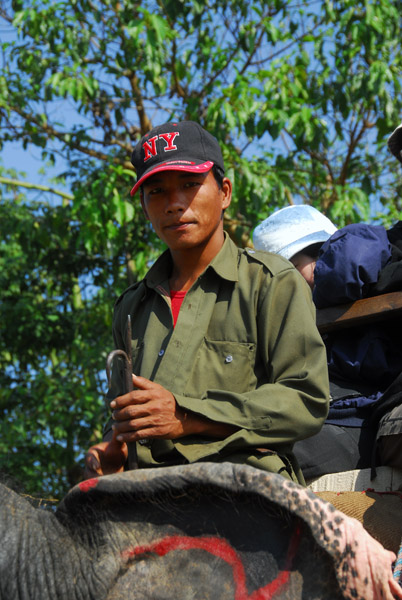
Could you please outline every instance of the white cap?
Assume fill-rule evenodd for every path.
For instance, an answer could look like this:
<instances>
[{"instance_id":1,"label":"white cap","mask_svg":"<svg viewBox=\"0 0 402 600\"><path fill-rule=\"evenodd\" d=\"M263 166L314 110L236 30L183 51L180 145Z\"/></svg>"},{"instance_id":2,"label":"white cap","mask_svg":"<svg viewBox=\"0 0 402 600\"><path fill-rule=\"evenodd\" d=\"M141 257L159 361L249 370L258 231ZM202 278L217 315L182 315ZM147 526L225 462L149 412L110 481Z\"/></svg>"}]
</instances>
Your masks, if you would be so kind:
<instances>
[{"instance_id":1,"label":"white cap","mask_svg":"<svg viewBox=\"0 0 402 600\"><path fill-rule=\"evenodd\" d=\"M393 155L402 163L402 124L395 129L388 139L388 146Z\"/></svg>"},{"instance_id":2,"label":"white cap","mask_svg":"<svg viewBox=\"0 0 402 600\"><path fill-rule=\"evenodd\" d=\"M334 224L314 207L307 205L292 205L279 210L259 224L255 229L253 235L254 249L272 252L280 255L288 259L308 246L320 242L325 242L337 229Z\"/></svg>"}]
</instances>

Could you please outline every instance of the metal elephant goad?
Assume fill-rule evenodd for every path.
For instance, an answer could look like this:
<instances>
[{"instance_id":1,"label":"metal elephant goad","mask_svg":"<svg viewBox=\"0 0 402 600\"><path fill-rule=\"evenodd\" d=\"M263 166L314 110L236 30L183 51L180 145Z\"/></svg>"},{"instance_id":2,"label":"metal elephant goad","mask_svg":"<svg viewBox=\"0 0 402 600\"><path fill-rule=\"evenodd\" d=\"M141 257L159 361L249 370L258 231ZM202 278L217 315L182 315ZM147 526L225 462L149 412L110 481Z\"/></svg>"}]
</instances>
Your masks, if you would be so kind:
<instances>
[{"instance_id":1,"label":"metal elephant goad","mask_svg":"<svg viewBox=\"0 0 402 600\"><path fill-rule=\"evenodd\" d=\"M191 465L132 471L84 481L70 491L54 513L33 508L23 499L3 486L0 492L2 539L0 550L0 599L5 600L195 600L339 599L343 598L382 599L402 598L401 587L391 578L394 555L369 536L358 522L345 516L312 492L279 476L241 465L200 463Z\"/></svg>"}]
</instances>

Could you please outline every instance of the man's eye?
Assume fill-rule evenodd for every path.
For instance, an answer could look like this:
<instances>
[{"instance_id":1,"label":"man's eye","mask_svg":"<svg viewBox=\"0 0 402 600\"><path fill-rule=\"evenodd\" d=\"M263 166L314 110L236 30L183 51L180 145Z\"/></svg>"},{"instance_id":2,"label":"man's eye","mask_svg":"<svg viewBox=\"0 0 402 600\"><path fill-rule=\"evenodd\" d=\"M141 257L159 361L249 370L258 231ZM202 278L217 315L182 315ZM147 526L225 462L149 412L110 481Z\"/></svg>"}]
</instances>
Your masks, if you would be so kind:
<instances>
[{"instance_id":1,"label":"man's eye","mask_svg":"<svg viewBox=\"0 0 402 600\"><path fill-rule=\"evenodd\" d=\"M195 187L199 185L200 185L198 181L190 181L185 183L185 187Z\"/></svg>"}]
</instances>

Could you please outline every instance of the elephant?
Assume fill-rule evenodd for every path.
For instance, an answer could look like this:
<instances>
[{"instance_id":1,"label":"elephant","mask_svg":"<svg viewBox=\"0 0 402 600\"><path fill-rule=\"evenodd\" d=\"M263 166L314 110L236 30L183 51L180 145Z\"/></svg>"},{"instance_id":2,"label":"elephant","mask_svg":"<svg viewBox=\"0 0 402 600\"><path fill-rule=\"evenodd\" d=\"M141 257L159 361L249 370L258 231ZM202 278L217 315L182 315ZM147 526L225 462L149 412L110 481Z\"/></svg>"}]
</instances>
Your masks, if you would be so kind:
<instances>
[{"instance_id":1,"label":"elephant","mask_svg":"<svg viewBox=\"0 0 402 600\"><path fill-rule=\"evenodd\" d=\"M393 553L385 549L365 531L359 522L348 517L309 490L282 477L248 466L225 462L221 463L201 463L128 471L83 481L70 490L54 511L34 507L25 499L5 486L0 484L1 537L0 556L0 600L262 600L275 599L336 600L345 598L366 600L402 598L402 590L392 575Z\"/></svg>"}]
</instances>

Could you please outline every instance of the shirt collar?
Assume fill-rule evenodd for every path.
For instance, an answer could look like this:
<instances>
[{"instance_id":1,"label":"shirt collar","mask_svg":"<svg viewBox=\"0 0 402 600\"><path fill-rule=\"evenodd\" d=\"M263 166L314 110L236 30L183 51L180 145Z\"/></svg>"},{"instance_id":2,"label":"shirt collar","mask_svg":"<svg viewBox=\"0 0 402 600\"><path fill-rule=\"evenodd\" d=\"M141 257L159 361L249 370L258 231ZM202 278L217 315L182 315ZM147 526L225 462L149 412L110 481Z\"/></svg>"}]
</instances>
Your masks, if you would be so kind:
<instances>
[{"instance_id":1,"label":"shirt collar","mask_svg":"<svg viewBox=\"0 0 402 600\"><path fill-rule=\"evenodd\" d=\"M211 262L207 268L212 268L221 278L231 281L238 281L238 248L230 238L226 232L224 232L225 240L224 238L224 243L221 249Z\"/></svg>"},{"instance_id":2,"label":"shirt collar","mask_svg":"<svg viewBox=\"0 0 402 600\"><path fill-rule=\"evenodd\" d=\"M225 231L224 234L224 242L221 249L208 266L205 271L211 268L222 278L231 281L238 281L238 249ZM167 249L155 262L146 275L144 279L148 287L153 288L161 285L168 280L172 266L171 254Z\"/></svg>"}]
</instances>

